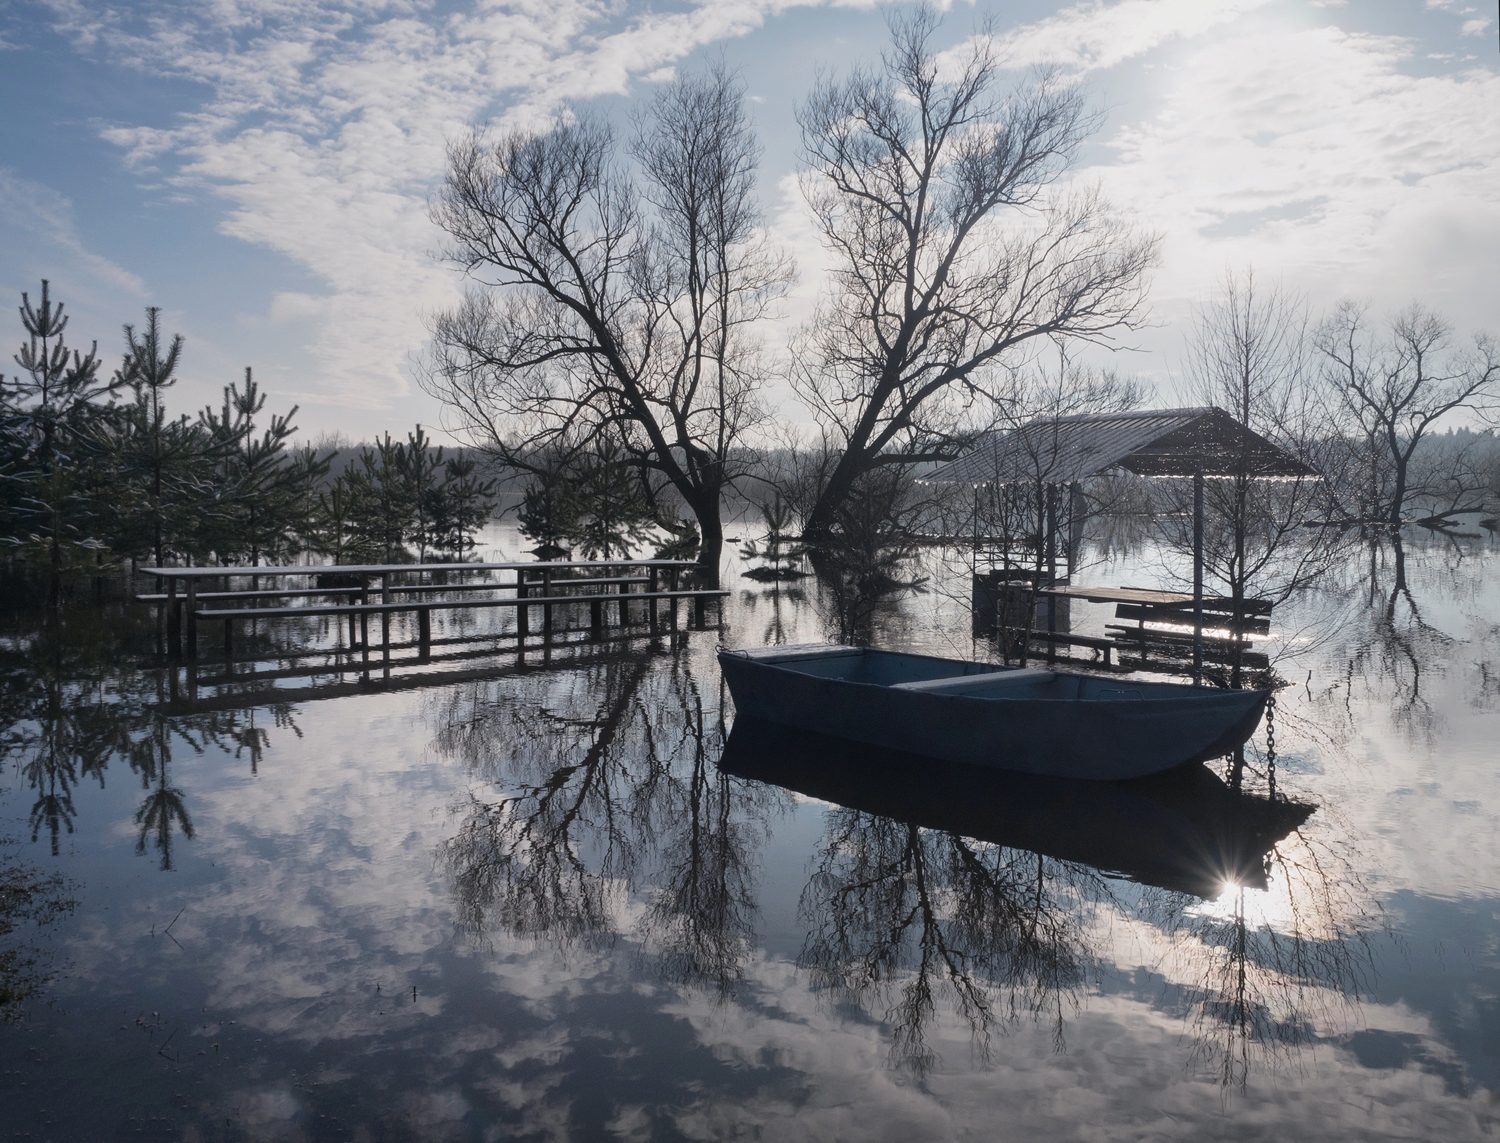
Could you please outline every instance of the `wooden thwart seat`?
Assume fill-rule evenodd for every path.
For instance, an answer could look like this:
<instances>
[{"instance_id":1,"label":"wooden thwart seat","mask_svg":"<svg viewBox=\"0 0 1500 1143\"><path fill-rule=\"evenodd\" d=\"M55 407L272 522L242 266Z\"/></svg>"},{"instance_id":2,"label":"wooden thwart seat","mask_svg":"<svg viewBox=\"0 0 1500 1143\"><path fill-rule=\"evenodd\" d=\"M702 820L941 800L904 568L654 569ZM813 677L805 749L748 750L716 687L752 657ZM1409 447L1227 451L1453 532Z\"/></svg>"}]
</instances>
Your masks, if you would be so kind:
<instances>
[{"instance_id":1,"label":"wooden thwart seat","mask_svg":"<svg viewBox=\"0 0 1500 1143\"><path fill-rule=\"evenodd\" d=\"M1021 668L893 684L892 689L934 694L961 694L1002 685L1048 682L1055 678L1054 672L1033 668Z\"/></svg>"}]
</instances>

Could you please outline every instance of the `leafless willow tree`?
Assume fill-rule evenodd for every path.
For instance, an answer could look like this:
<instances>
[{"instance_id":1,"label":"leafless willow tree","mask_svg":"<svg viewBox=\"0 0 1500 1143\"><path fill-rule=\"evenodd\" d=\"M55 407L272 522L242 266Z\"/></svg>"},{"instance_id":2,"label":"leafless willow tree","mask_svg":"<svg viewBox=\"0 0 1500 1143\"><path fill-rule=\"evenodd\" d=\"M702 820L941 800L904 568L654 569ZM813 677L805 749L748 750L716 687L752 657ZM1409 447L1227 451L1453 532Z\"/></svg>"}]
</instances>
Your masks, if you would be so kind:
<instances>
[{"instance_id":1,"label":"leafless willow tree","mask_svg":"<svg viewBox=\"0 0 1500 1143\"><path fill-rule=\"evenodd\" d=\"M1065 558L1071 576L1076 571L1077 545L1088 514L1111 508L1107 488L1094 489L1091 496L1069 470L1077 465L1069 426L1078 417L1125 412L1140 405L1144 393L1134 378L1082 366L1061 352L1055 368L1035 367L1006 370L991 391L995 411L992 431L1002 434L989 451L990 467L982 473L986 483L974 490L975 530L999 539L1002 578L1008 583L1016 572L1037 586L1057 578L1059 557ZM1000 598L997 618L1002 651L1008 661L1013 649L1025 666L1036 616L1035 598L1030 591L1005 591ZM1068 534L1067 551L1059 552L1059 535ZM1020 603L1021 615L1011 614Z\"/></svg>"},{"instance_id":2,"label":"leafless willow tree","mask_svg":"<svg viewBox=\"0 0 1500 1143\"><path fill-rule=\"evenodd\" d=\"M1365 518L1399 526L1407 503L1416 496L1440 496L1452 490L1441 473L1425 472L1414 462L1425 438L1444 418L1462 409L1491 415L1500 408L1500 347L1489 334L1477 334L1470 347L1457 347L1451 328L1436 314L1416 302L1390 319L1382 330L1375 327L1365 307L1346 300L1317 330L1316 347L1323 360L1323 377L1333 404L1350 424L1367 466L1367 481L1357 513Z\"/></svg>"},{"instance_id":3,"label":"leafless willow tree","mask_svg":"<svg viewBox=\"0 0 1500 1143\"><path fill-rule=\"evenodd\" d=\"M1222 407L1244 425L1321 475L1339 461L1333 426L1318 398L1305 299L1277 285L1265 286L1250 270L1227 274L1218 295L1198 310L1187 354L1190 393L1202 404ZM1247 455L1236 474L1205 481L1203 553L1205 579L1217 582L1232 601L1236 628L1246 619L1245 601L1251 597L1280 602L1317 581L1338 554L1338 533L1305 529L1307 519L1324 514L1328 490L1322 475L1268 480L1254 472ZM1164 492L1169 505L1180 510L1160 517L1169 545L1181 551L1193 551L1189 482L1181 481ZM1242 668L1238 648L1230 661L1229 685L1239 686ZM1235 458L1227 457L1226 467L1235 469Z\"/></svg>"},{"instance_id":4,"label":"leafless willow tree","mask_svg":"<svg viewBox=\"0 0 1500 1143\"><path fill-rule=\"evenodd\" d=\"M1003 94L999 66L987 35L974 37L952 65L932 48L939 17L926 5L891 20L891 45L879 67L821 81L799 112L806 168L802 186L833 262L822 303L798 340L793 380L834 454L805 522L809 536L830 535L838 509L860 481L878 470L952 458L973 436L967 414L987 371L1041 338L1105 340L1139 321L1146 273L1156 257L1157 240L1131 231L1092 190L1068 191L1057 185L1095 122L1079 90L1044 72Z\"/></svg>"},{"instance_id":5,"label":"leafless willow tree","mask_svg":"<svg viewBox=\"0 0 1500 1143\"><path fill-rule=\"evenodd\" d=\"M759 149L744 110L742 84L721 68L668 85L641 117L628 149L639 176L627 170L613 129L586 114L539 131L512 130L495 139L477 131L450 148L448 178L432 213L451 240L447 254L474 283L462 304L433 321L434 357L423 379L472 439L513 470L534 472L610 437L626 450L654 492L670 485L698 520L703 569L716 578L722 543L720 496L735 478L736 443L761 414L756 394L765 376L756 331L790 277L790 264L763 241L753 189Z\"/></svg>"}]
</instances>

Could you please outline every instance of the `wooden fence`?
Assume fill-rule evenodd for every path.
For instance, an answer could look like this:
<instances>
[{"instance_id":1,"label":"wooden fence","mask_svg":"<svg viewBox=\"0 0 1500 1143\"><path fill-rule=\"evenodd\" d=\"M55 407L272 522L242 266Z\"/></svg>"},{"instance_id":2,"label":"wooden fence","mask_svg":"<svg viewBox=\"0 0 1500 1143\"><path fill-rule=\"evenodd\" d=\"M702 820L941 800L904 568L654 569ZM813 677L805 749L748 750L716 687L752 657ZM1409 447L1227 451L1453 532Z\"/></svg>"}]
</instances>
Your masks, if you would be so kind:
<instances>
[{"instance_id":1,"label":"wooden fence","mask_svg":"<svg viewBox=\"0 0 1500 1143\"><path fill-rule=\"evenodd\" d=\"M389 660L391 615L405 613L417 616L419 657L427 659L432 646L431 617L434 610L515 609L516 637L523 652L538 614L541 626L534 632L548 642L553 637L556 608L588 604L592 632L602 634L613 613L620 627L631 625L631 605L644 605L645 621L655 632L661 606L666 605L673 631L677 628L679 603L689 601L699 608L728 594L726 590L683 586L683 576L697 566L690 560L641 560L245 567L145 568L165 590L137 595L136 600L157 606L169 656L197 660L200 628L204 622L222 621L225 659L233 659L235 621L280 618L335 617L341 628L347 619L351 645L370 655L370 619L381 619L380 649ZM469 575L502 576L509 572L512 581L463 579ZM217 579L223 583L219 590L203 590ZM321 601L294 605L287 600Z\"/></svg>"}]
</instances>

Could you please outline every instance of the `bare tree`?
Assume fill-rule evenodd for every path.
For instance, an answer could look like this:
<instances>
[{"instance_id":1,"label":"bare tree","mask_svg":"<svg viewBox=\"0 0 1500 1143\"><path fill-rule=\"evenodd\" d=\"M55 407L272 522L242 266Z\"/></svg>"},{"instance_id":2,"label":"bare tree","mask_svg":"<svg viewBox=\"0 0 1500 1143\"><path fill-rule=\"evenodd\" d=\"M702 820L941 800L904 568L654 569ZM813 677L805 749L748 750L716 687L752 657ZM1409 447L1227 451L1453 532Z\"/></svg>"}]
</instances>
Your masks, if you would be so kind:
<instances>
[{"instance_id":1,"label":"bare tree","mask_svg":"<svg viewBox=\"0 0 1500 1143\"><path fill-rule=\"evenodd\" d=\"M790 265L763 241L753 192L759 149L744 111L742 84L721 68L667 86L640 122L631 150L643 177L638 184L621 165L613 131L587 115L540 132L512 131L493 141L478 131L450 149L450 173L432 214L452 239L448 255L476 284L461 305L434 322L435 357L424 383L450 408L475 442L513 470L536 471L536 457L585 451L606 434L620 442L646 480L673 487L699 523L703 570L716 579L722 543L719 501L735 478L736 442L761 414L755 397L764 377L755 330L790 278Z\"/></svg>"},{"instance_id":2,"label":"bare tree","mask_svg":"<svg viewBox=\"0 0 1500 1143\"><path fill-rule=\"evenodd\" d=\"M1008 586L1015 577L1027 580L1033 589L1056 580L1060 555L1074 573L1083 522L1090 513L1090 497L1069 470L1076 465L1068 425L1077 417L1124 412L1141 405L1143 388L1132 378L1080 366L1061 352L1055 370L1036 368L1008 370L992 392L995 408L994 431L1001 434L989 454L993 467L984 474L990 479L974 491L975 530L999 537L1002 579ZM1000 595L997 611L997 633L1006 662L1015 650L1026 665L1036 614L1036 599L1031 590L1013 591L1007 586ZM1049 627L1055 626L1055 600L1049 599ZM1017 548L1028 567L1012 567ZM1059 536L1067 533L1066 549L1059 551ZM1019 602L1023 615L1011 614Z\"/></svg>"},{"instance_id":3,"label":"bare tree","mask_svg":"<svg viewBox=\"0 0 1500 1143\"><path fill-rule=\"evenodd\" d=\"M1191 390L1200 403L1226 408L1241 423L1319 473L1327 470L1333 428L1318 399L1310 362L1306 300L1277 286L1263 287L1251 271L1227 274L1218 297L1198 310L1187 355ZM1249 597L1281 602L1320 578L1337 554L1339 536L1334 530L1310 531L1302 525L1326 502L1325 483L1319 475L1269 481L1255 474L1247 456L1236 466L1234 456L1224 459L1237 474L1205 481L1203 552L1205 577L1219 582L1232 602L1232 624L1237 632L1245 625ZM1166 494L1180 511L1161 516L1170 547L1192 552L1190 489L1178 486ZM1242 649L1237 642L1230 657L1229 685L1241 685Z\"/></svg>"},{"instance_id":4,"label":"bare tree","mask_svg":"<svg viewBox=\"0 0 1500 1143\"><path fill-rule=\"evenodd\" d=\"M833 261L825 299L800 339L793 381L838 451L805 524L813 537L832 532L836 511L862 478L878 469L952 458L972 438L965 415L988 370L1039 338L1104 340L1135 325L1142 311L1146 272L1156 258L1157 239L1130 231L1092 190L1063 194L1055 187L1097 119L1086 111L1080 91L1043 72L1008 96L998 93L998 66L987 36L974 37L951 70L931 48L939 17L927 6L891 19L892 43L878 70L859 68L846 79L824 78L799 113L805 159L804 190Z\"/></svg>"},{"instance_id":5,"label":"bare tree","mask_svg":"<svg viewBox=\"0 0 1500 1143\"><path fill-rule=\"evenodd\" d=\"M1371 327L1365 307L1345 301L1317 332L1317 347L1324 361L1324 379L1338 407L1354 422L1369 465L1368 516L1398 526L1409 498L1431 490L1413 487L1413 460L1428 433L1446 416L1461 409L1494 411L1500 383L1500 348L1489 334L1476 334L1471 349L1455 348L1451 328L1436 314L1416 302L1392 318L1378 335Z\"/></svg>"}]
</instances>

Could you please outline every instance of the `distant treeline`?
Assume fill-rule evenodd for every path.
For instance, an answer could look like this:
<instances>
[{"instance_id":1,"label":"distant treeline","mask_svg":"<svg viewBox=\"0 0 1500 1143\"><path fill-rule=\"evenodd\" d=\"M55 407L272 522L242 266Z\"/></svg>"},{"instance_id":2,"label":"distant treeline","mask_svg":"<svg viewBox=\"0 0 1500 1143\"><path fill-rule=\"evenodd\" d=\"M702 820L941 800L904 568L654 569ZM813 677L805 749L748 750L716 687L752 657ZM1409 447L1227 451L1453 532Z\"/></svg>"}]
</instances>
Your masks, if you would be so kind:
<instances>
[{"instance_id":1,"label":"distant treeline","mask_svg":"<svg viewBox=\"0 0 1500 1143\"><path fill-rule=\"evenodd\" d=\"M26 336L14 358L20 372L0 379L0 557L11 572L39 573L55 598L70 579L105 576L124 563L250 565L314 554L340 562L464 558L492 510L494 486L478 474L475 458L432 446L419 426L402 441L387 436L337 461L333 451L294 445L296 410L266 414L265 400L247 367L243 383L226 386L221 404L192 414L168 412L167 394L178 378L184 339L163 334L158 308L148 308L143 327L124 326L124 354L118 366L108 372L95 342L84 352L66 341L67 316L44 280L38 300L23 293L20 313Z\"/></svg>"}]
</instances>

